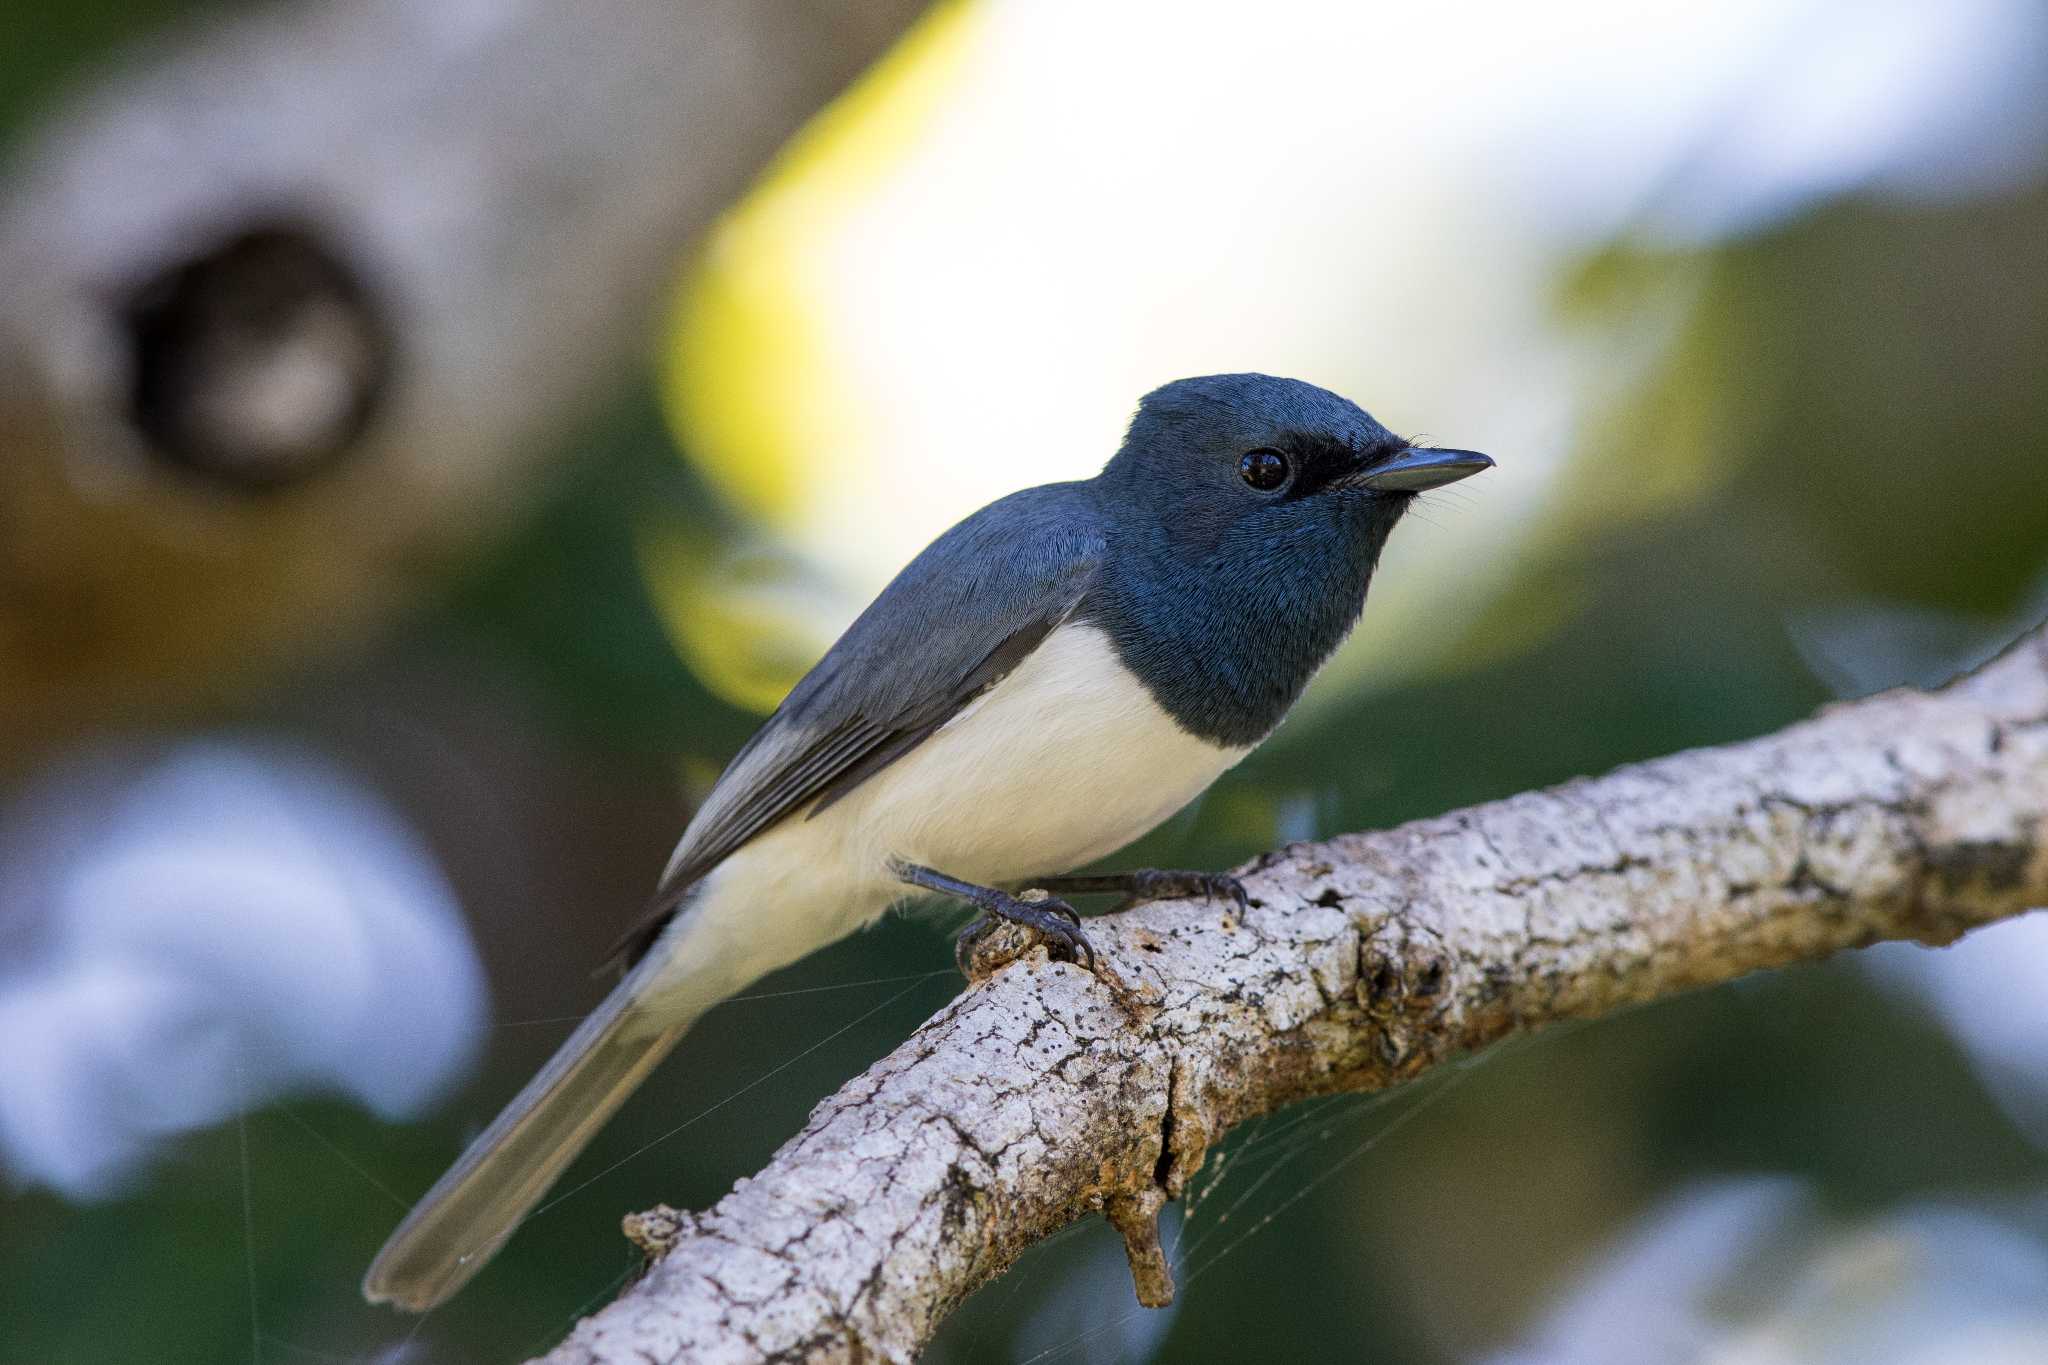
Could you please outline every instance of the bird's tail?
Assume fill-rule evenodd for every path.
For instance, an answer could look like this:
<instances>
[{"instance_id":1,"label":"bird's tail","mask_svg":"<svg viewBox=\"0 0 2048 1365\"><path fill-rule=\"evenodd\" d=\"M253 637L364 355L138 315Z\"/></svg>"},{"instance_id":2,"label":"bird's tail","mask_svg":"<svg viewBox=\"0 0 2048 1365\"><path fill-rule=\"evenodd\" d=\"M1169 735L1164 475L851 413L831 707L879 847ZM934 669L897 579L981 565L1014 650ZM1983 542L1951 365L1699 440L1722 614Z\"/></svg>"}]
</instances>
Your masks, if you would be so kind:
<instances>
[{"instance_id":1,"label":"bird's tail","mask_svg":"<svg viewBox=\"0 0 2048 1365\"><path fill-rule=\"evenodd\" d=\"M422 1312L446 1300L484 1266L606 1121L722 992L678 990L672 963L659 967L650 956L635 967L410 1212L372 1262L361 1286L366 1299Z\"/></svg>"}]
</instances>

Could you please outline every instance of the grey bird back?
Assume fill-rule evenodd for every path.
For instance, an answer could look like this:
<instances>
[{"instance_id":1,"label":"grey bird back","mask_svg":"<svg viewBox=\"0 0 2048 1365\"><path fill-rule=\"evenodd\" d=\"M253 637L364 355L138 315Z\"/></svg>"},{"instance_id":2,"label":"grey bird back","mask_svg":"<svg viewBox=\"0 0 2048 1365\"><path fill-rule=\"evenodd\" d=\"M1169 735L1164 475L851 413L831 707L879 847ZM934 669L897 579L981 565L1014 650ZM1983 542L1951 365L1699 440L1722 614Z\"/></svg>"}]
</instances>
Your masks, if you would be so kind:
<instances>
[{"instance_id":1,"label":"grey bird back","mask_svg":"<svg viewBox=\"0 0 2048 1365\"><path fill-rule=\"evenodd\" d=\"M748 839L799 810L824 808L915 746L1018 664L1079 603L1100 572L1104 537L1091 484L1065 483L1030 488L998 500L952 527L917 556L870 605L731 762L681 838L651 907L617 947L628 962L646 950L695 882Z\"/></svg>"}]
</instances>

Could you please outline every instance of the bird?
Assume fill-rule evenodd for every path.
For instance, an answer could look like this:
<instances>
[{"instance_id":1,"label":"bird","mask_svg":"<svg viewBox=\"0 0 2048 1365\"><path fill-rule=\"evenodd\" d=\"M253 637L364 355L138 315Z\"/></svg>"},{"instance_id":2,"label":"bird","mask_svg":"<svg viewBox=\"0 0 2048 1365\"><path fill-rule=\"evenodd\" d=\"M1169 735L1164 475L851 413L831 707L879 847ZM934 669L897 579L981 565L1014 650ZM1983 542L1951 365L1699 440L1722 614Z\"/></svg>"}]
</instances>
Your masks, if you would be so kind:
<instances>
[{"instance_id":1,"label":"bird","mask_svg":"<svg viewBox=\"0 0 2048 1365\"><path fill-rule=\"evenodd\" d=\"M485 1265L591 1138L701 1015L721 1000L921 893L964 901L981 913L959 938L958 957L1004 920L1033 930L1052 958L1093 970L1096 954L1067 895L1121 889L1130 899L1243 893L1228 876L1156 870L1076 876L1178 812L1270 734L1358 619L1388 535L1418 495L1493 466L1488 455L1406 441L1344 397L1303 381L1249 373L1177 379L1143 396L1118 448L1095 478L1030 487L994 501L939 535L886 586L733 758L685 829L644 918L621 942L622 980L409 1213L367 1269L362 1291L369 1300L423 1312L448 1298Z\"/></svg>"}]
</instances>

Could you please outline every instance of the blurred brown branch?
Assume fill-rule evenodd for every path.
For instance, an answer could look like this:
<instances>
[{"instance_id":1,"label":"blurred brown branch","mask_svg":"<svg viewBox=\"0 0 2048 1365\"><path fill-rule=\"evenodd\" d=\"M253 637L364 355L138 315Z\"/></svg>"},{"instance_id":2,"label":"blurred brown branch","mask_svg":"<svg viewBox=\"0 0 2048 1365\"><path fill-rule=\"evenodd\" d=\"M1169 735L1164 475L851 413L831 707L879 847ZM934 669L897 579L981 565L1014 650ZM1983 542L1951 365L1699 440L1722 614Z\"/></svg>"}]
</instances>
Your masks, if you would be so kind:
<instances>
[{"instance_id":1,"label":"blurred brown branch","mask_svg":"<svg viewBox=\"0 0 2048 1365\"><path fill-rule=\"evenodd\" d=\"M1983 670L1936 693L1895 692L1840 706L1768 738L1674 756L1383 832L1288 848L1260 859L1243 877L1253 908L1241 921L1223 904L1162 902L1091 921L1090 936L1139 1003L1120 1003L1099 979L1033 952L966 991L895 1052L817 1107L805 1129L709 1212L630 1218L641 1244L662 1251L643 1280L578 1327L548 1362L910 1359L974 1288L1003 1270L1029 1245L1088 1212L1103 1211L1125 1235L1142 1298L1163 1303L1173 1290L1153 1221L1231 1126L1307 1096L1388 1087L1504 1036L1888 939L1947 943L1971 927L2048 904L2048 633L2036 633Z\"/></svg>"},{"instance_id":2,"label":"blurred brown branch","mask_svg":"<svg viewBox=\"0 0 2048 1365\"><path fill-rule=\"evenodd\" d=\"M131 57L34 132L0 180L0 666L0 768L66 731L217 697L286 662L345 644L531 502L542 466L587 408L630 376L681 252L810 115L886 48L925 0L601 0L575 5L417 0L337 0L258 6Z\"/></svg>"}]
</instances>

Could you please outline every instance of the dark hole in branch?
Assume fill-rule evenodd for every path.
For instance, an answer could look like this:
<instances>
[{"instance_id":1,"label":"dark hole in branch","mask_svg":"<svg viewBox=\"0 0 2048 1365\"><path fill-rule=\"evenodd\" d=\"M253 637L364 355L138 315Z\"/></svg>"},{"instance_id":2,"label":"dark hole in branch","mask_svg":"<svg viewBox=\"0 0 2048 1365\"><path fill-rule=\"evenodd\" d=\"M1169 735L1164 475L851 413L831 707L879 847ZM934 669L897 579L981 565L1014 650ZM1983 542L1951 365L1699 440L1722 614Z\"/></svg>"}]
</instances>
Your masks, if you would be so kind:
<instances>
[{"instance_id":1,"label":"dark hole in branch","mask_svg":"<svg viewBox=\"0 0 2048 1365\"><path fill-rule=\"evenodd\" d=\"M384 391L391 366L390 333L358 275L316 235L298 226L272 225L246 230L169 267L133 292L123 313L133 357L131 417L153 451L163 462L241 491L260 492L289 486L329 466L361 436Z\"/></svg>"}]
</instances>

